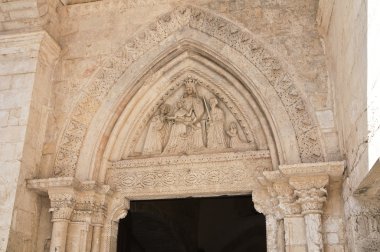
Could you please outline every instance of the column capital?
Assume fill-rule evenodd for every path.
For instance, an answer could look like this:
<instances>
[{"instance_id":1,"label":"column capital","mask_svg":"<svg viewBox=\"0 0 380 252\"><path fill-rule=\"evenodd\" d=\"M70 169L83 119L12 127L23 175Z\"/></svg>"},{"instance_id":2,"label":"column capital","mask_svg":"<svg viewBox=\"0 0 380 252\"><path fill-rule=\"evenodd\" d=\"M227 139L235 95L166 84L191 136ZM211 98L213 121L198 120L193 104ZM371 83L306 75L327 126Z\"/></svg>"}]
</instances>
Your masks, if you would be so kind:
<instances>
[{"instance_id":1,"label":"column capital","mask_svg":"<svg viewBox=\"0 0 380 252\"><path fill-rule=\"evenodd\" d=\"M278 200L276 196L270 193L270 188L267 189L269 190L265 190L265 188L260 188L262 189L257 189L253 191L252 192L252 201L254 205L254 208L259 212L267 216L267 215L271 215L275 217L277 219L281 219L282 217L280 211L279 213L278 204Z\"/></svg>"},{"instance_id":2,"label":"column capital","mask_svg":"<svg viewBox=\"0 0 380 252\"><path fill-rule=\"evenodd\" d=\"M288 182L282 181L281 182L277 182L273 184L274 189L277 193L278 194L279 206L284 216L297 215L301 214L301 209L300 205L296 200L296 196L294 192L294 188L291 187Z\"/></svg>"},{"instance_id":3,"label":"column capital","mask_svg":"<svg viewBox=\"0 0 380 252\"><path fill-rule=\"evenodd\" d=\"M314 213L320 213L322 214L323 205L327 198L327 190L324 188L311 188L313 189L303 190L296 190L296 194L298 197L297 203L298 201L301 205L303 214Z\"/></svg>"},{"instance_id":4,"label":"column capital","mask_svg":"<svg viewBox=\"0 0 380 252\"><path fill-rule=\"evenodd\" d=\"M49 196L51 203L51 207L48 211L52 212L52 221L69 221L71 217L73 210L75 202L75 196L73 191L71 190L66 190L60 189L62 190L50 190L49 192Z\"/></svg>"},{"instance_id":5,"label":"column capital","mask_svg":"<svg viewBox=\"0 0 380 252\"><path fill-rule=\"evenodd\" d=\"M297 201L301 206L302 210L302 214L315 213L322 213L323 205L327 198L327 190L324 188L329 184L329 179L328 175L316 175L314 176L308 176L310 177L302 176L297 176L289 178L289 184L295 188L295 196L297 197Z\"/></svg>"}]
</instances>

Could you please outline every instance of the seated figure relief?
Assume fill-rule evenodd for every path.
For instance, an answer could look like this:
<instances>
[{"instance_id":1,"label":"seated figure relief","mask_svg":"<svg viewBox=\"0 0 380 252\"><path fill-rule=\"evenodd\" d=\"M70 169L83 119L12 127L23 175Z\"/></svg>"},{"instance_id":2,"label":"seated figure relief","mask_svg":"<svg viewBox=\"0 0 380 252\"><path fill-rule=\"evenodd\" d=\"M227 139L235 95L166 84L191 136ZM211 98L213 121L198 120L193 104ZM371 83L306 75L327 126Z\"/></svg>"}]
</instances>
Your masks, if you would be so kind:
<instances>
[{"instance_id":1,"label":"seated figure relief","mask_svg":"<svg viewBox=\"0 0 380 252\"><path fill-rule=\"evenodd\" d=\"M165 104L160 106L157 113L151 118L143 146L142 155L160 155L187 154L203 152L233 149L256 149L254 143L249 143L241 139L239 132L239 127L237 122L233 121L229 123L227 129L226 115L226 111L221 107L217 97L212 96L208 99L204 96L199 96L194 82L189 81L184 84L184 94L175 100L173 107L176 107L171 114L171 105Z\"/></svg>"}]
</instances>

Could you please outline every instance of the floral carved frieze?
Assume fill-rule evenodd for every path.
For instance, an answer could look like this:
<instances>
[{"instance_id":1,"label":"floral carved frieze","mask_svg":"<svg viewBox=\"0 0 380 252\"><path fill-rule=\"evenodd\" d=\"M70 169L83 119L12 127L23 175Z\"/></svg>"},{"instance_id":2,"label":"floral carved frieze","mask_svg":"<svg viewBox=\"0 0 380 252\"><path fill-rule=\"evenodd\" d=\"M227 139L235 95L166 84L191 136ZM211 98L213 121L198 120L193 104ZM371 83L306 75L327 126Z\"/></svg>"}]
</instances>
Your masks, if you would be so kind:
<instances>
[{"instance_id":1,"label":"floral carved frieze","mask_svg":"<svg viewBox=\"0 0 380 252\"><path fill-rule=\"evenodd\" d=\"M216 193L239 192L245 191L250 192L258 174L272 169L271 159L268 151L246 151L248 152L230 153L223 153L203 155L196 155L173 157L166 157L128 160L124 160L112 163L108 171L107 178L107 182L114 190L123 192L131 198L145 195L152 196L182 194L195 194L207 191Z\"/></svg>"},{"instance_id":2,"label":"floral carved frieze","mask_svg":"<svg viewBox=\"0 0 380 252\"><path fill-rule=\"evenodd\" d=\"M279 97L290 119L297 137L298 147L302 162L319 162L324 160L318 129L308 111L304 102L291 77L276 58L269 53L260 42L255 39L252 34L227 20L210 12L191 6L178 7L171 12L161 16L152 23L139 31L112 57L106 60L103 65L94 75L92 79L84 89L72 111L69 119L58 145L54 169L55 175L61 177L74 175L83 142L92 119L107 95L127 69L142 56L151 49L158 45L172 34L183 29L192 29L214 38L224 43L242 55L250 62L255 65L266 78Z\"/></svg>"}]
</instances>

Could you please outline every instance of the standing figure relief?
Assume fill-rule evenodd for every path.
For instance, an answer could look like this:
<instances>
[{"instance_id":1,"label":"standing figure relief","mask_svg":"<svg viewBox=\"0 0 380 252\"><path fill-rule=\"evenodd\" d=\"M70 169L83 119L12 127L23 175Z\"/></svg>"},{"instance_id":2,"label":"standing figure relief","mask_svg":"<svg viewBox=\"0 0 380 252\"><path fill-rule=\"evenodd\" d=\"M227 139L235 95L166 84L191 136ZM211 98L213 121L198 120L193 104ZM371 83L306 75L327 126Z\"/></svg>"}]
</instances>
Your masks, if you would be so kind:
<instances>
[{"instance_id":1,"label":"standing figure relief","mask_svg":"<svg viewBox=\"0 0 380 252\"><path fill-rule=\"evenodd\" d=\"M216 98L212 98L209 100L210 108L208 121L207 134L207 148L214 149L223 149L227 147L225 132L224 128L225 118L224 111L218 107L218 101Z\"/></svg>"},{"instance_id":2,"label":"standing figure relief","mask_svg":"<svg viewBox=\"0 0 380 252\"><path fill-rule=\"evenodd\" d=\"M223 110L217 98L214 96L208 99L204 96L199 96L195 85L193 81L189 81L184 84L184 94L174 101L175 110L171 114L171 105L167 104L161 105L157 113L151 118L142 151L142 155L177 154L182 154L197 153L205 151L210 151L234 149L242 149L255 148L254 144L243 141L239 135L239 128L238 123L234 121L230 122L228 128L226 126L226 111Z\"/></svg>"},{"instance_id":3,"label":"standing figure relief","mask_svg":"<svg viewBox=\"0 0 380 252\"><path fill-rule=\"evenodd\" d=\"M162 153L164 147L167 141L170 131L170 126L166 118L169 115L171 108L169 104L162 104L159 109L159 113L152 118L150 123L146 137L145 143L143 149L143 154L158 154Z\"/></svg>"},{"instance_id":4,"label":"standing figure relief","mask_svg":"<svg viewBox=\"0 0 380 252\"><path fill-rule=\"evenodd\" d=\"M229 128L226 133L227 133L229 139L228 143L228 147L231 148L239 149L252 147L255 148L254 144L251 144L247 142L244 142L240 137L238 131L238 127L236 122L231 122L229 126Z\"/></svg>"}]
</instances>

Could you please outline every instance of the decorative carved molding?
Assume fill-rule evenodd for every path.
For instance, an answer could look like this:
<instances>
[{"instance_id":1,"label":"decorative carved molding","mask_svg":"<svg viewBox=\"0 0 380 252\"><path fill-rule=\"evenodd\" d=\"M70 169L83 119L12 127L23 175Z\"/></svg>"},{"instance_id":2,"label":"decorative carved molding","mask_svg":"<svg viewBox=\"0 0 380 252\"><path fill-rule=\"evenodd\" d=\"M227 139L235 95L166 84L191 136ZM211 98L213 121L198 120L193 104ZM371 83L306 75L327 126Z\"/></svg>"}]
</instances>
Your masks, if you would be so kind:
<instances>
[{"instance_id":1,"label":"decorative carved molding","mask_svg":"<svg viewBox=\"0 0 380 252\"><path fill-rule=\"evenodd\" d=\"M51 203L51 207L48 211L52 212L52 221L66 221L70 220L73 210L75 202L75 196L72 192L61 190L63 191L51 191L49 192L49 196Z\"/></svg>"},{"instance_id":2,"label":"decorative carved molding","mask_svg":"<svg viewBox=\"0 0 380 252\"><path fill-rule=\"evenodd\" d=\"M75 197L73 193L63 192L52 192L54 193L49 193L49 197L51 201L51 207L54 208L59 208L68 207L72 208L74 206L75 202Z\"/></svg>"},{"instance_id":3,"label":"decorative carved molding","mask_svg":"<svg viewBox=\"0 0 380 252\"><path fill-rule=\"evenodd\" d=\"M74 222L80 222L91 223L92 211L93 210L86 210L88 211L82 210L76 210L74 209L71 217L71 221Z\"/></svg>"},{"instance_id":4,"label":"decorative carved molding","mask_svg":"<svg viewBox=\"0 0 380 252\"><path fill-rule=\"evenodd\" d=\"M88 0L85 1L81 0L61 0L63 1L67 1L68 7L67 5L67 10L69 17L81 16L90 14L96 12L117 9L121 11L128 9L143 7L152 7L157 5L162 4L162 1L154 0L114 0L110 1Z\"/></svg>"},{"instance_id":5,"label":"decorative carved molding","mask_svg":"<svg viewBox=\"0 0 380 252\"><path fill-rule=\"evenodd\" d=\"M243 152L232 152L216 153L204 155L193 155L171 156L167 156L150 158L130 159L113 162L111 162L109 168L112 169L124 169L129 168L165 166L166 165L180 165L202 163L208 163L243 160L270 159L270 155L269 151L247 151Z\"/></svg>"},{"instance_id":6,"label":"decorative carved molding","mask_svg":"<svg viewBox=\"0 0 380 252\"><path fill-rule=\"evenodd\" d=\"M221 192L238 191L242 190L247 191L251 191L252 186L255 184L256 176L265 170L272 170L271 160L268 151L248 151L237 153L223 153L203 155L197 155L174 157L166 157L129 160L119 161L111 164L107 174L107 182L117 191L121 191L131 198L144 194L156 195L165 194L197 193L205 190L201 188L207 187L207 191Z\"/></svg>"},{"instance_id":7,"label":"decorative carved molding","mask_svg":"<svg viewBox=\"0 0 380 252\"><path fill-rule=\"evenodd\" d=\"M287 112L295 130L302 162L316 162L324 160L317 128L306 109L305 105L290 76L283 68L278 60L265 50L263 46L247 31L235 25L222 17L192 6L178 7L171 12L161 16L148 26L140 31L123 46L114 57L109 58L97 72L90 83L86 86L82 96L73 110L69 121L59 142L55 163L54 171L56 176L72 176L75 171L81 147L91 120L100 106L104 98L127 68L147 51L157 45L171 34L185 27L199 31L215 38L225 43L240 53L257 67L266 77L279 96Z\"/></svg>"},{"instance_id":8,"label":"decorative carved molding","mask_svg":"<svg viewBox=\"0 0 380 252\"><path fill-rule=\"evenodd\" d=\"M52 212L52 222L59 221L69 221L71 218L71 214L72 216L73 209L69 207L61 207L59 208L52 208L51 207L50 212Z\"/></svg>"}]
</instances>

